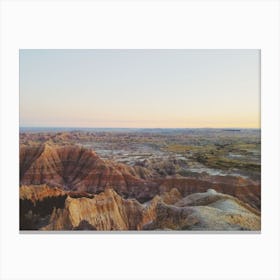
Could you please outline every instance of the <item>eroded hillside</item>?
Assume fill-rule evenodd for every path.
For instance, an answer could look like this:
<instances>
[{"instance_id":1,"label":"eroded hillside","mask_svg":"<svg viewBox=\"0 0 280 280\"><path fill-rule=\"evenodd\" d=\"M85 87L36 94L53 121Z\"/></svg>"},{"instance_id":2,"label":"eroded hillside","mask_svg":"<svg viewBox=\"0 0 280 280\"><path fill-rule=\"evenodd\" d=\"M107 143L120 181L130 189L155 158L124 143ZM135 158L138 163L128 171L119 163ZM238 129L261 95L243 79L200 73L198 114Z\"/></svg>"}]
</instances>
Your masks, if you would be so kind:
<instances>
[{"instance_id":1,"label":"eroded hillside","mask_svg":"<svg viewBox=\"0 0 280 280\"><path fill-rule=\"evenodd\" d=\"M158 150L159 146L153 147L146 155L142 154L135 160L131 161L131 154L115 157L105 157L85 145L93 135L89 134L78 134L76 139L69 133L54 134L53 138L40 136L34 134L21 135L20 156L20 229L27 230L260 230L261 190L259 168L248 169L250 176L244 176L247 170L246 163L239 162L240 174L233 174L233 169L237 173L236 161L231 167L224 166L220 169L225 173L218 174L204 171L198 173L193 171L193 159L208 148L199 145L196 151L192 150L191 161L184 156L190 152L189 148L166 143ZM209 157L205 151L206 159L210 162L215 160L215 156L224 154L226 149L234 153L234 140L230 147L226 145L224 139L222 151L216 152L209 148ZM202 163L208 168L212 168L207 161ZM239 147L248 148L245 144L240 144L238 139ZM163 135L160 139L164 142L167 137ZM145 135L145 144L148 138L153 136ZM254 157L248 151L251 162ZM149 154L158 149L153 157ZM127 157L130 161L118 160ZM195 162L201 165L202 159ZM115 143L110 149L117 148ZM259 166L257 162L252 165ZM123 145L119 138L119 144ZM101 139L105 137L102 133ZM228 167L229 172L225 174ZM249 148L254 144L250 143Z\"/></svg>"}]
</instances>

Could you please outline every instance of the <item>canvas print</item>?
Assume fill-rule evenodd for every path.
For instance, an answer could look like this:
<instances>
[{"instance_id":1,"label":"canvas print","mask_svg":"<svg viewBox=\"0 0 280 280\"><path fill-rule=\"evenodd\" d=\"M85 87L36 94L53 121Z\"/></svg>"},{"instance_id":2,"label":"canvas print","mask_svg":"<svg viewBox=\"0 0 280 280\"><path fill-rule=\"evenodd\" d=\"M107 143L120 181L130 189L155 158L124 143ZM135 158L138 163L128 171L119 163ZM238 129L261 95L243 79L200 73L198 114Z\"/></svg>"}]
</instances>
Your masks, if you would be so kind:
<instances>
[{"instance_id":1,"label":"canvas print","mask_svg":"<svg viewBox=\"0 0 280 280\"><path fill-rule=\"evenodd\" d=\"M157 232L172 233L181 232L242 231L257 232L261 230L261 136L260 113L260 50L226 50L212 49L208 50L172 49L59 49L24 49L19 51L20 108L19 147L20 170L19 193L20 219L18 228L22 231L110 231Z\"/></svg>"}]
</instances>

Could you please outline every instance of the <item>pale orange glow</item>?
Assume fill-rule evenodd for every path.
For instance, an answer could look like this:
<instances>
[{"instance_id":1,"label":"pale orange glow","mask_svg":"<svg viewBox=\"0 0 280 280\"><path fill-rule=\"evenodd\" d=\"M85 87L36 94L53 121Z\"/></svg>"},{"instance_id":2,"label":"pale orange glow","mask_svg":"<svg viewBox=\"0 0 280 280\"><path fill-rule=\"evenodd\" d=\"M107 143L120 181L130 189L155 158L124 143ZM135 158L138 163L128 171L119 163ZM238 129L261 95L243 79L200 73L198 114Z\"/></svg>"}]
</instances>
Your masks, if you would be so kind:
<instances>
[{"instance_id":1,"label":"pale orange glow","mask_svg":"<svg viewBox=\"0 0 280 280\"><path fill-rule=\"evenodd\" d=\"M58 51L46 50L29 50L20 52L20 126L44 126L97 127L160 127L180 128L189 127L225 127L260 128L260 94L259 81L260 77L259 50L161 50L92 50L85 53L81 50L69 52L65 50Z\"/></svg>"}]
</instances>

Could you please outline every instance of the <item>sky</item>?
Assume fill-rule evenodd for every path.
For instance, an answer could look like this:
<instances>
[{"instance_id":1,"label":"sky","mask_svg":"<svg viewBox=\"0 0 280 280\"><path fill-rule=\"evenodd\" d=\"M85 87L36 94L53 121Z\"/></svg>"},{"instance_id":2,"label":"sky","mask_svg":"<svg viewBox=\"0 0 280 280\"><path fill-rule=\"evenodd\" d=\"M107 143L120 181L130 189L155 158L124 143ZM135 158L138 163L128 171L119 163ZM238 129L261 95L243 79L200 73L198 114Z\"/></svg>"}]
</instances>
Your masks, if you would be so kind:
<instances>
[{"instance_id":1,"label":"sky","mask_svg":"<svg viewBox=\"0 0 280 280\"><path fill-rule=\"evenodd\" d=\"M49 127L75 127L182 128L220 127L235 128L260 128L260 50L254 50L163 50L150 49L134 50L115 50L111 49L95 50L31 50L20 50L20 126Z\"/></svg>"}]
</instances>

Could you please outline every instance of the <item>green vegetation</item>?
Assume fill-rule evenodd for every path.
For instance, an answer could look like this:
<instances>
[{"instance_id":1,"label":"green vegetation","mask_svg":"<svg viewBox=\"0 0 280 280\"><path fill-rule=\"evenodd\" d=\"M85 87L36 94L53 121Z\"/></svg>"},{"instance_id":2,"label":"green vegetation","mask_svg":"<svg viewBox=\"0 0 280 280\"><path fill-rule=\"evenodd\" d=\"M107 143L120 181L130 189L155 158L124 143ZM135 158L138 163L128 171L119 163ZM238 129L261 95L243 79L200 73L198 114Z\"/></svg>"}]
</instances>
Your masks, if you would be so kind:
<instances>
[{"instance_id":1,"label":"green vegetation","mask_svg":"<svg viewBox=\"0 0 280 280\"><path fill-rule=\"evenodd\" d=\"M211 143L211 141L207 144L201 145L200 143L197 145L170 144L164 149L167 151L173 153L178 153L192 161L197 162L204 165L209 168L224 170L230 170L234 169L239 170L244 172L242 173L256 173L260 175L261 169L260 155L261 149L261 144L257 141L254 143L243 142L238 139L231 139L230 143Z\"/></svg>"}]
</instances>

